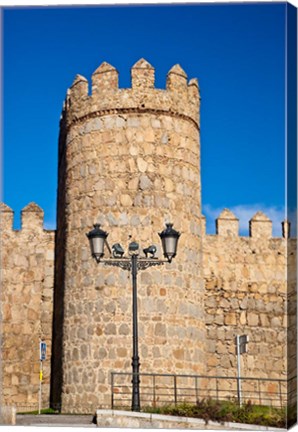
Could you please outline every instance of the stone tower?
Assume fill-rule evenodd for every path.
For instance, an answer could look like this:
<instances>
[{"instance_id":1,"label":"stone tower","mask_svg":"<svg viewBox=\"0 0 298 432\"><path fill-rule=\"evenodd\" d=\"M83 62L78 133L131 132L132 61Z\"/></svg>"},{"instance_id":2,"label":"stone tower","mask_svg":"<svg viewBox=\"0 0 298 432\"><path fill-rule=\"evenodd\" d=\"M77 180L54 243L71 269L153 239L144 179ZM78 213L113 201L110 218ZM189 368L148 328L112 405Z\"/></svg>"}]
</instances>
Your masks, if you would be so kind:
<instances>
[{"instance_id":1,"label":"stone tower","mask_svg":"<svg viewBox=\"0 0 298 432\"><path fill-rule=\"evenodd\" d=\"M86 234L96 222L109 234L109 245L118 242L126 249L130 241L137 241L142 249L154 243L158 248L158 256L162 258L158 232L163 230L166 222L172 222L175 229L181 232L177 256L172 263L140 272L138 280L139 340L141 372L192 374L204 372L204 341L203 290L200 221L201 213L199 89L196 78L187 82L187 77L180 65L175 65L168 73L165 91L154 87L154 68L142 58L131 69L131 88L118 89L118 70L105 62L92 74L92 88L89 95L87 79L78 74L67 94L61 120L59 150L58 222L56 243L55 302L52 378L52 403L62 403L62 411L90 411L99 407L110 407L110 387L111 371L131 372L132 341L131 290L130 273L120 269L97 264L91 257Z\"/></svg>"}]
</instances>

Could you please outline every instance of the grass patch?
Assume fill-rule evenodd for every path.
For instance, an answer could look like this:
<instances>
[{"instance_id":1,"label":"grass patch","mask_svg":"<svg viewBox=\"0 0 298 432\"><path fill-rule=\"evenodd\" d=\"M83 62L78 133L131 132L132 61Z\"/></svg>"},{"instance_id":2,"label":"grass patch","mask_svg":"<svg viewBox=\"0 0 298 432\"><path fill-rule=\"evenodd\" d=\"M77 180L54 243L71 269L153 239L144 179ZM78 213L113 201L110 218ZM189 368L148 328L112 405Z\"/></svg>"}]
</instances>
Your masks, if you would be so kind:
<instances>
[{"instance_id":1,"label":"grass patch","mask_svg":"<svg viewBox=\"0 0 298 432\"><path fill-rule=\"evenodd\" d=\"M54 415L60 414L60 412L51 408L44 408L46 409L41 409L41 414L56 414ZM23 415L29 414L32 415L38 415L39 413L38 409L33 411L19 412L17 413Z\"/></svg>"},{"instance_id":2,"label":"grass patch","mask_svg":"<svg viewBox=\"0 0 298 432\"><path fill-rule=\"evenodd\" d=\"M235 422L282 428L286 428L286 409L282 409L266 406L258 405L254 405L249 402L240 407L236 402L230 401L220 401L209 399L203 399L194 404L184 403L153 408L154 407L146 407L141 411L152 413L185 417L199 418L205 420L206 425L210 421L216 421L220 423L229 422Z\"/></svg>"}]
</instances>

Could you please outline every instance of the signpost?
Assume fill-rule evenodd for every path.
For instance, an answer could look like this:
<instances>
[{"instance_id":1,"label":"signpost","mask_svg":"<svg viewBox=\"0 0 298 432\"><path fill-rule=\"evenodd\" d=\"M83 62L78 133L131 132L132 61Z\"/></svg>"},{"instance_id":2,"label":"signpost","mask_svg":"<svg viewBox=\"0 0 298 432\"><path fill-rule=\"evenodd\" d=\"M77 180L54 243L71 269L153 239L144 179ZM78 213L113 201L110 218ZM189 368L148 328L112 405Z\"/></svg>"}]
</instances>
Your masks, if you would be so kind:
<instances>
[{"instance_id":1,"label":"signpost","mask_svg":"<svg viewBox=\"0 0 298 432\"><path fill-rule=\"evenodd\" d=\"M46 360L46 343L42 341L40 341L40 368L39 377L40 381L39 390L39 415L41 412L42 394L42 389L43 371L43 361Z\"/></svg>"},{"instance_id":2,"label":"signpost","mask_svg":"<svg viewBox=\"0 0 298 432\"><path fill-rule=\"evenodd\" d=\"M246 353L247 351L247 345L249 341L249 336L247 335L240 335L242 336L237 335L235 339L236 348L237 360L237 387L238 401L240 406L242 406L242 400L241 381L241 354Z\"/></svg>"}]
</instances>

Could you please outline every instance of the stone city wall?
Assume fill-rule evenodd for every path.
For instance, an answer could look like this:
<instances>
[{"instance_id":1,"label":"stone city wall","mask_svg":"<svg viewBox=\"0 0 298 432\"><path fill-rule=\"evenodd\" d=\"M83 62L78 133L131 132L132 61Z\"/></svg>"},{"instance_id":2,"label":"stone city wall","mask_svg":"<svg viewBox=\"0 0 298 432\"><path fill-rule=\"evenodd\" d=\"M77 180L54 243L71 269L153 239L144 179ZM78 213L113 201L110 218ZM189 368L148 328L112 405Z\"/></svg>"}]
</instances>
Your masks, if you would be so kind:
<instances>
[{"instance_id":1,"label":"stone city wall","mask_svg":"<svg viewBox=\"0 0 298 432\"><path fill-rule=\"evenodd\" d=\"M250 237L238 236L238 218L225 209L216 221L216 235L206 235L204 218L201 213L200 146L200 98L197 80L188 80L182 68L176 65L169 71L165 91L154 88L154 68L142 59L131 68L132 86L127 89L118 89L118 71L105 62L93 73L91 93L86 79L78 74L67 94L60 124L57 232L43 230L43 211L33 202L22 210L22 229L13 230L13 210L1 203L1 316L2 404L25 409L38 409L39 372L39 342L42 338L48 345L48 356L44 364L43 405L48 407L51 387L51 404L65 412L91 412L100 407L111 407L111 371L131 372L132 322L131 276L128 271L98 264L92 259L86 234L96 222L107 232L109 245L120 242L125 250L131 241L140 242L140 250L152 244L157 246L157 257L162 258L158 232L162 231L166 222L174 222L174 228L181 232L177 256L172 263L140 271L138 277L139 347L142 372L236 376L235 335L249 335L248 352L242 356L242 375L251 377L286 378L288 372L295 374L295 350L288 348L296 345L296 302L288 302L296 296L296 242L289 237L289 223L283 222L283 238L272 238L272 222L260 211L250 220ZM52 367L49 371L53 336ZM291 280L289 292L287 279ZM107 248L105 258L110 257Z\"/></svg>"},{"instance_id":2,"label":"stone city wall","mask_svg":"<svg viewBox=\"0 0 298 432\"><path fill-rule=\"evenodd\" d=\"M166 221L174 223L174 228L182 232L179 242L179 253L172 263L139 272L139 345L142 371L153 372L202 373L204 369L203 355L204 351L203 282L201 277L200 202L199 92L196 79L188 81L185 73L178 64L169 71L166 90L154 89L154 69L143 59L132 67L132 89L118 89L118 72L105 62L92 75L92 92L88 95L88 81L79 75L68 93L61 122L59 180L60 187L59 196L65 203L59 214L57 233L63 252L59 259L65 263L65 274L56 275L62 283L57 284L57 297L64 297L64 302L54 310L63 317L63 370L62 409L70 411L110 405L110 374L112 370L131 372L131 321L131 278L129 272L113 267L99 265L92 259L86 234L95 222L100 223L105 231L109 231L109 245L120 242L125 249L131 241L139 241L141 249L155 243L158 248L157 256L162 257L158 233L164 229Z\"/></svg>"},{"instance_id":3,"label":"stone city wall","mask_svg":"<svg viewBox=\"0 0 298 432\"><path fill-rule=\"evenodd\" d=\"M53 279L54 259L54 231L43 230L43 212L36 204L31 203L22 210L22 225L20 230L13 230L13 211L1 202L1 349L2 385L1 405L14 405L20 410L27 410L38 409L39 393L39 341L44 340L47 344L47 359L43 362L44 372L44 377L42 389L42 402L44 407L49 407L51 342L52 338Z\"/></svg>"},{"instance_id":4,"label":"stone city wall","mask_svg":"<svg viewBox=\"0 0 298 432\"><path fill-rule=\"evenodd\" d=\"M249 335L248 352L241 356L241 375L248 377L287 378L287 282L286 278L288 223L283 223L283 238L272 238L272 223L263 213L259 212L251 219L249 237L238 236L238 220L230 210L224 210L216 221L216 235L205 235L203 241L203 256L205 284L205 318L207 334L207 371L208 375L237 376L237 370L235 336L244 334Z\"/></svg>"}]
</instances>

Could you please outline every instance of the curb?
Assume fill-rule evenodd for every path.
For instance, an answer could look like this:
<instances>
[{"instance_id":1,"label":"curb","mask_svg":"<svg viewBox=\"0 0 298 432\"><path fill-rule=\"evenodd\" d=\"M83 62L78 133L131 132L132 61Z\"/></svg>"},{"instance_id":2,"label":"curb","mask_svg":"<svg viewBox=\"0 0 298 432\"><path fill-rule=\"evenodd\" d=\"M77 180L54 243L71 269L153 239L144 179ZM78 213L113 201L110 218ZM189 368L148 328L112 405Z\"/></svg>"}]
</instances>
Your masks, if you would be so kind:
<instances>
[{"instance_id":1,"label":"curb","mask_svg":"<svg viewBox=\"0 0 298 432\"><path fill-rule=\"evenodd\" d=\"M199 419L187 417L174 416L148 413L126 411L114 410L107 410L97 410L96 414L98 418L106 416L118 417L122 416L123 417L137 418L147 420L152 423L154 420L161 421L168 421L180 423L189 423L189 424L212 427L213 426L222 426L222 429L228 428L231 429L239 429L261 431L273 431L277 432L286 431L286 429L282 428L277 428L268 426L264 426L252 424L239 423L229 422L225 422L221 423L213 421L209 421L207 425L203 419ZM179 428L178 424L176 428Z\"/></svg>"}]
</instances>

